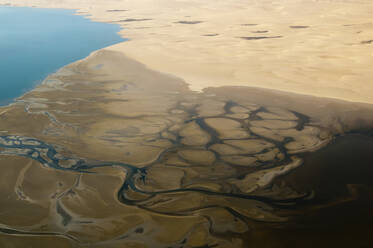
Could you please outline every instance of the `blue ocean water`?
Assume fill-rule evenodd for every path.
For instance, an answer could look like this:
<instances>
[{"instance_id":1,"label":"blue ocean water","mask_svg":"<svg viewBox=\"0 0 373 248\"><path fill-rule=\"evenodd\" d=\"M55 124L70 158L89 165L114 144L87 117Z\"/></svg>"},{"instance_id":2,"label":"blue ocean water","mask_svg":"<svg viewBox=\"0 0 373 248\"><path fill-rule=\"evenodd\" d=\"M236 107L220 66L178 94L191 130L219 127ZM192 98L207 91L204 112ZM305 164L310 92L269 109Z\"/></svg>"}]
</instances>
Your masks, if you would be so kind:
<instances>
[{"instance_id":1,"label":"blue ocean water","mask_svg":"<svg viewBox=\"0 0 373 248\"><path fill-rule=\"evenodd\" d=\"M32 88L39 83L49 74L70 63L83 58L89 55L93 51L125 40L116 33L120 30L119 25L93 22L82 16L74 15L74 11L70 10L9 7L0 7L0 106L10 102Z\"/></svg>"}]
</instances>

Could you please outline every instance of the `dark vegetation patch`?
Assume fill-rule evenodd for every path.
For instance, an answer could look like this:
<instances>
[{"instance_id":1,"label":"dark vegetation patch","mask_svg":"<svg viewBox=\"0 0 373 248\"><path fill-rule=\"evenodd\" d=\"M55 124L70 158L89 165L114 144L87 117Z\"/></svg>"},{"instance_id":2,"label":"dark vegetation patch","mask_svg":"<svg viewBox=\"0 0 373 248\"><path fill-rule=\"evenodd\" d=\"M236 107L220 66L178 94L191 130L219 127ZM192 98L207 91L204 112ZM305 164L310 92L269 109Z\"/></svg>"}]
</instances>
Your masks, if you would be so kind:
<instances>
[{"instance_id":1,"label":"dark vegetation patch","mask_svg":"<svg viewBox=\"0 0 373 248\"><path fill-rule=\"evenodd\" d=\"M265 30L260 30L256 31L252 31L252 33L266 33L269 31Z\"/></svg>"},{"instance_id":2,"label":"dark vegetation patch","mask_svg":"<svg viewBox=\"0 0 373 248\"><path fill-rule=\"evenodd\" d=\"M309 28L309 26L295 25L293 26L288 26L291 28L296 29L300 29Z\"/></svg>"},{"instance_id":3,"label":"dark vegetation patch","mask_svg":"<svg viewBox=\"0 0 373 248\"><path fill-rule=\"evenodd\" d=\"M241 26L257 26L259 24L241 24Z\"/></svg>"},{"instance_id":4,"label":"dark vegetation patch","mask_svg":"<svg viewBox=\"0 0 373 248\"><path fill-rule=\"evenodd\" d=\"M373 40L368 40L364 41L361 41L361 44L372 44L373 42Z\"/></svg>"},{"instance_id":5,"label":"dark vegetation patch","mask_svg":"<svg viewBox=\"0 0 373 248\"><path fill-rule=\"evenodd\" d=\"M129 18L127 19L120 20L117 22L133 22L146 21L151 20L153 19L143 18L138 18L140 19L133 18Z\"/></svg>"},{"instance_id":6,"label":"dark vegetation patch","mask_svg":"<svg viewBox=\"0 0 373 248\"><path fill-rule=\"evenodd\" d=\"M284 36L256 36L252 37L239 37L239 38L247 40L255 40L268 39L281 38Z\"/></svg>"},{"instance_id":7,"label":"dark vegetation patch","mask_svg":"<svg viewBox=\"0 0 373 248\"><path fill-rule=\"evenodd\" d=\"M129 11L127 10L113 9L112 9L108 10L105 11L107 12L120 12Z\"/></svg>"},{"instance_id":8,"label":"dark vegetation patch","mask_svg":"<svg viewBox=\"0 0 373 248\"><path fill-rule=\"evenodd\" d=\"M173 23L186 24L198 24L204 22L202 21L178 21Z\"/></svg>"},{"instance_id":9,"label":"dark vegetation patch","mask_svg":"<svg viewBox=\"0 0 373 248\"><path fill-rule=\"evenodd\" d=\"M213 37L211 36L216 36L220 35L216 33L214 34L205 34L202 36L206 36Z\"/></svg>"}]
</instances>

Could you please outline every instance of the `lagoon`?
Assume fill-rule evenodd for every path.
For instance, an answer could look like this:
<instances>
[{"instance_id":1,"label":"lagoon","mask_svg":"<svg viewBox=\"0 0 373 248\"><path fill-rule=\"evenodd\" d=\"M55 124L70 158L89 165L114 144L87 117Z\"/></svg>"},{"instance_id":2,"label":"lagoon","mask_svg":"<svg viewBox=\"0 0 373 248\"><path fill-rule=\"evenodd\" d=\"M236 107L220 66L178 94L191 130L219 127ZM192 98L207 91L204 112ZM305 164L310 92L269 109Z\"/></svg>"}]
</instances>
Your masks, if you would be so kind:
<instances>
[{"instance_id":1,"label":"lagoon","mask_svg":"<svg viewBox=\"0 0 373 248\"><path fill-rule=\"evenodd\" d=\"M9 103L15 98L20 96L42 81L47 75L52 73L65 65L88 56L93 51L124 41L118 34L121 26L112 24L93 22L83 16L77 15L71 10L10 7L0 7L0 105L4 105Z\"/></svg>"}]
</instances>

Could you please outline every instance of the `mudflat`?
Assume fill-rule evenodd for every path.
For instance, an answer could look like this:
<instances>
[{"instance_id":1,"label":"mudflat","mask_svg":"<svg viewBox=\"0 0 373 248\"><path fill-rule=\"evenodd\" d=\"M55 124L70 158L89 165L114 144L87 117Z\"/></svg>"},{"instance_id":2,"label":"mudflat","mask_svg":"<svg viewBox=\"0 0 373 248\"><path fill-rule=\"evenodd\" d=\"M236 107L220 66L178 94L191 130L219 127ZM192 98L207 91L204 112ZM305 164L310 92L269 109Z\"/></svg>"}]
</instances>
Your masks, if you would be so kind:
<instances>
[{"instance_id":1,"label":"mudflat","mask_svg":"<svg viewBox=\"0 0 373 248\"><path fill-rule=\"evenodd\" d=\"M265 225L288 223L291 214L282 207L308 201L312 196L309 191L295 190L287 185L273 184L274 180L302 166L304 153L318 150L330 143L336 135L353 130L371 128L373 107L367 104L353 104L341 101L296 95L288 93L242 87L209 88L200 93L190 90L184 81L149 69L117 52L102 49L87 58L67 66L47 78L44 82L11 105L0 109L0 157L3 168L1 194L10 196L2 205L0 244L34 244L38 247L49 247L52 243L67 247L246 247Z\"/></svg>"}]
</instances>

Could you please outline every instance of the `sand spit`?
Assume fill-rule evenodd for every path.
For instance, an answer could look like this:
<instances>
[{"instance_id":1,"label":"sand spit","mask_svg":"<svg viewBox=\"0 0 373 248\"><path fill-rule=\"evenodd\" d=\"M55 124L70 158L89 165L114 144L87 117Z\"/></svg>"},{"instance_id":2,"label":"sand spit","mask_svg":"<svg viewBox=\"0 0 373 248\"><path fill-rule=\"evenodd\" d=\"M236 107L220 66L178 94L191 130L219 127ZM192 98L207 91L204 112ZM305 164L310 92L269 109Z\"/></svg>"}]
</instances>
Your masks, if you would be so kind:
<instances>
[{"instance_id":1,"label":"sand spit","mask_svg":"<svg viewBox=\"0 0 373 248\"><path fill-rule=\"evenodd\" d=\"M302 165L302 153L319 149L329 143L337 133L372 127L373 106L366 104L353 104L335 100L301 96L289 93L244 87L227 87L209 88L199 93L190 90L184 81L152 70L120 53L102 49L83 60L67 66L47 78L45 82L23 96L15 103L2 109L0 128L0 156L1 164L8 173L1 175L4 186L1 192L3 201L0 217L0 244L12 244L32 241L41 247L56 243L69 247L205 247L217 245L221 247L246 247L245 238L256 228L252 223L280 223L288 220L285 216L277 214L277 207L309 200L308 192L296 192L290 188L271 185L274 179Z\"/></svg>"},{"instance_id":2,"label":"sand spit","mask_svg":"<svg viewBox=\"0 0 373 248\"><path fill-rule=\"evenodd\" d=\"M279 90L308 95L333 98L356 102L373 103L373 72L371 68L373 61L371 46L373 37L371 14L373 10L372 0L351 1L347 0L336 1L324 0L313 1L305 0L281 0L277 1L237 0L216 1L183 0L179 1L161 0L142 0L134 1L100 0L85 1L69 0L62 1L52 0L20 0L16 1L0 0L0 4L9 5L75 9L95 21L117 23L124 27L120 34L131 41L112 46L112 50L119 51L157 71L168 73L184 79L193 90L201 90L207 87L226 86L248 86ZM249 35L258 30L267 30L269 35ZM206 36L206 34L220 34Z\"/></svg>"}]
</instances>

